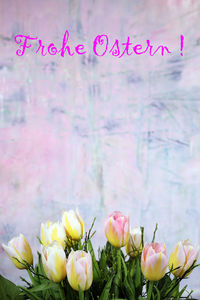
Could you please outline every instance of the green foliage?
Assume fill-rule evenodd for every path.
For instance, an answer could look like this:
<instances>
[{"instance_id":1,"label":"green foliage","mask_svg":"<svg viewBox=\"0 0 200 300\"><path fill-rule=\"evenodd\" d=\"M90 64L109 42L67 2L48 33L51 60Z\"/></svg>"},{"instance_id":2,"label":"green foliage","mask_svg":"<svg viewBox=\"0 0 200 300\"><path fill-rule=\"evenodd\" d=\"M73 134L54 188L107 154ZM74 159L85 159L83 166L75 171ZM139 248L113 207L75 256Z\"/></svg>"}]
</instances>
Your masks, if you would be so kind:
<instances>
[{"instance_id":1,"label":"green foliage","mask_svg":"<svg viewBox=\"0 0 200 300\"><path fill-rule=\"evenodd\" d=\"M26 299L25 296L20 295L20 289L13 283L7 279L0 275L0 299L5 300L22 300Z\"/></svg>"}]
</instances>

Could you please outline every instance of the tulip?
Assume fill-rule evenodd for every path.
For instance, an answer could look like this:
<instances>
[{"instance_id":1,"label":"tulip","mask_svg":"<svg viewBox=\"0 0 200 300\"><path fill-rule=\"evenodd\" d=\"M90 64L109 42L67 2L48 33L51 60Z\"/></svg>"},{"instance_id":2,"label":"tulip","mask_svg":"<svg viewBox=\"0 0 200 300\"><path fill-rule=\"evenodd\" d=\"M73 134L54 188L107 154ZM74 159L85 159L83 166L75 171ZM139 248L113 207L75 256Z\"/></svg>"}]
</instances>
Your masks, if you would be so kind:
<instances>
[{"instance_id":1,"label":"tulip","mask_svg":"<svg viewBox=\"0 0 200 300\"><path fill-rule=\"evenodd\" d=\"M62 219L62 223L66 231L67 237L72 240L77 241L81 240L84 234L85 230L84 222L83 221L79 213L78 209L76 209L76 211L71 210L63 212Z\"/></svg>"},{"instance_id":2,"label":"tulip","mask_svg":"<svg viewBox=\"0 0 200 300\"><path fill-rule=\"evenodd\" d=\"M78 291L80 286L83 291L89 289L91 285L93 280L93 276L92 259L90 253L86 253L86 252L82 250L77 250L79 251L71 251L68 258L66 267L67 273L67 277L70 285L74 290Z\"/></svg>"},{"instance_id":3,"label":"tulip","mask_svg":"<svg viewBox=\"0 0 200 300\"><path fill-rule=\"evenodd\" d=\"M125 247L127 254L133 257L137 256L138 254L142 252L142 233L140 227L136 227L130 230L130 235L129 240Z\"/></svg>"},{"instance_id":4,"label":"tulip","mask_svg":"<svg viewBox=\"0 0 200 300\"><path fill-rule=\"evenodd\" d=\"M177 269L173 271L171 272L176 276L180 278L183 277L184 274L192 265L198 258L199 254L199 247L195 247L191 244L190 240L184 240L186 241L179 242L175 247L173 251L170 256L169 263L169 268L172 269ZM191 273L190 271L187 275Z\"/></svg>"},{"instance_id":5,"label":"tulip","mask_svg":"<svg viewBox=\"0 0 200 300\"><path fill-rule=\"evenodd\" d=\"M48 221L44 224L43 222L41 225L41 241L44 246L46 246L53 242L54 240L58 242L62 245L63 248L65 248L66 236L65 230L62 224L58 222L53 223L49 221Z\"/></svg>"},{"instance_id":6,"label":"tulip","mask_svg":"<svg viewBox=\"0 0 200 300\"><path fill-rule=\"evenodd\" d=\"M129 237L129 218L123 215L121 212L116 211L111 214L110 214L106 220L104 225L105 229L105 234L107 239L114 247L119 248L124 246L128 243Z\"/></svg>"},{"instance_id":7,"label":"tulip","mask_svg":"<svg viewBox=\"0 0 200 300\"><path fill-rule=\"evenodd\" d=\"M166 252L166 248L165 244L158 243L154 243L148 244L147 242L144 246L142 253L141 260L141 268L142 272L146 279L150 280L151 281L157 281L159 280L165 275L168 263L168 260Z\"/></svg>"},{"instance_id":8,"label":"tulip","mask_svg":"<svg viewBox=\"0 0 200 300\"><path fill-rule=\"evenodd\" d=\"M42 246L42 261L44 268L46 274L49 279L55 282L61 282L66 276L66 257L63 248L59 242L55 241L52 242L52 243L47 246Z\"/></svg>"},{"instance_id":9,"label":"tulip","mask_svg":"<svg viewBox=\"0 0 200 300\"><path fill-rule=\"evenodd\" d=\"M15 266L19 269L26 269L25 263L27 263L31 266L33 262L33 258L32 251L29 244L25 238L23 234L18 235L20 236L15 237L9 241L8 246L7 246L4 244L2 244L2 246L8 255Z\"/></svg>"}]
</instances>

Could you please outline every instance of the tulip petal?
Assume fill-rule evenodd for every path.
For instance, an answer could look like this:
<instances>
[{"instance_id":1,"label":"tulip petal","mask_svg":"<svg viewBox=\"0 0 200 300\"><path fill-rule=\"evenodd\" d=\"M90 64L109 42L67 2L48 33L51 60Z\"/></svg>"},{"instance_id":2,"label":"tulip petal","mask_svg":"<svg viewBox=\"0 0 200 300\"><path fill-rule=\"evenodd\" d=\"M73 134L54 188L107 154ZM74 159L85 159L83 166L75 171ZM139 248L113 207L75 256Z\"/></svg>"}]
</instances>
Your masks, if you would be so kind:
<instances>
[{"instance_id":1,"label":"tulip petal","mask_svg":"<svg viewBox=\"0 0 200 300\"><path fill-rule=\"evenodd\" d=\"M26 268L25 263L26 262L30 264L34 263L33 262L33 257L31 249L23 234L18 235L20 236L15 237L9 241L8 246L4 245L5 244L2 245L4 249L7 253L13 263L16 267L20 269L24 269Z\"/></svg>"},{"instance_id":2,"label":"tulip petal","mask_svg":"<svg viewBox=\"0 0 200 300\"><path fill-rule=\"evenodd\" d=\"M42 250L42 260L45 271L49 279L54 281L55 282L59 282L65 278L66 276L66 258L65 253L62 247L59 242L54 241L49 245L45 247L43 245Z\"/></svg>"},{"instance_id":3,"label":"tulip petal","mask_svg":"<svg viewBox=\"0 0 200 300\"><path fill-rule=\"evenodd\" d=\"M52 243L54 240L58 242L62 245L63 249L65 248L66 236L65 230L63 224L62 224L59 222L51 223L53 222L47 221L44 225L42 222L41 227L41 241L44 246L46 246Z\"/></svg>"},{"instance_id":4,"label":"tulip petal","mask_svg":"<svg viewBox=\"0 0 200 300\"><path fill-rule=\"evenodd\" d=\"M157 281L163 277L166 271L168 262L166 256L160 252L147 258L146 265L146 272L145 277L150 280L153 281Z\"/></svg>"},{"instance_id":5,"label":"tulip petal","mask_svg":"<svg viewBox=\"0 0 200 300\"><path fill-rule=\"evenodd\" d=\"M86 290L91 286L93 278L92 263L92 259L90 253L85 253L87 252L80 250L76 250L78 251L73 251L69 254L66 267L67 271L67 276L69 283L73 289L78 291L79 287L79 285L82 290Z\"/></svg>"},{"instance_id":6,"label":"tulip petal","mask_svg":"<svg viewBox=\"0 0 200 300\"><path fill-rule=\"evenodd\" d=\"M68 267L69 272L70 274L69 281L72 288L78 291L78 287L79 285L82 290L85 290L86 284L86 277L83 266L78 262L75 262L74 259L72 259Z\"/></svg>"},{"instance_id":7,"label":"tulip petal","mask_svg":"<svg viewBox=\"0 0 200 300\"><path fill-rule=\"evenodd\" d=\"M79 240L83 237L84 231L85 230L84 223L78 211L78 209L76 213L72 210L65 212L63 212L62 221L63 224L65 228L67 236L73 240L79 241L77 240Z\"/></svg>"},{"instance_id":8,"label":"tulip petal","mask_svg":"<svg viewBox=\"0 0 200 300\"><path fill-rule=\"evenodd\" d=\"M85 232L85 225L83 219L81 217L78 209L76 209L76 215L78 219L80 224L81 224L81 235L83 236Z\"/></svg>"},{"instance_id":9,"label":"tulip petal","mask_svg":"<svg viewBox=\"0 0 200 300\"><path fill-rule=\"evenodd\" d=\"M182 274L182 269L185 263L185 252L183 246L181 242L179 242L173 251L170 256L169 262L169 266L170 270L171 268L175 269L178 268L178 269L173 271L172 273L177 276L180 276L181 272Z\"/></svg>"},{"instance_id":10,"label":"tulip petal","mask_svg":"<svg viewBox=\"0 0 200 300\"><path fill-rule=\"evenodd\" d=\"M146 279L150 280L151 281L157 281L161 279L165 274L167 267L168 263L168 259L166 253L166 247L164 244L152 243L151 244L145 243L142 253L141 260L141 268L142 272Z\"/></svg>"},{"instance_id":11,"label":"tulip petal","mask_svg":"<svg viewBox=\"0 0 200 300\"><path fill-rule=\"evenodd\" d=\"M45 233L44 224L42 222L41 226L41 229L40 238L43 245L46 246L47 243L46 242L47 238Z\"/></svg>"},{"instance_id":12,"label":"tulip petal","mask_svg":"<svg viewBox=\"0 0 200 300\"><path fill-rule=\"evenodd\" d=\"M183 269L184 269L183 272L182 276L190 267L191 267L195 260L196 261L197 261L199 254L198 248L196 251L193 247L192 249L189 254L190 254L186 263ZM187 276L188 276L192 271L188 273L187 272Z\"/></svg>"},{"instance_id":13,"label":"tulip petal","mask_svg":"<svg viewBox=\"0 0 200 300\"><path fill-rule=\"evenodd\" d=\"M130 230L130 234L129 239L126 245L125 246L126 252L129 256L134 257L138 255L138 254L142 252L142 235L141 228L136 226L136 227Z\"/></svg>"},{"instance_id":14,"label":"tulip petal","mask_svg":"<svg viewBox=\"0 0 200 300\"><path fill-rule=\"evenodd\" d=\"M110 243L115 247L119 248L124 246L128 243L129 239L129 218L128 218L124 216L119 212L114 212L113 214L109 215L109 216L106 220L104 225L106 238L107 238Z\"/></svg>"},{"instance_id":15,"label":"tulip petal","mask_svg":"<svg viewBox=\"0 0 200 300\"><path fill-rule=\"evenodd\" d=\"M8 255L9 257L13 257L17 255L19 257L15 250L11 247L8 246L4 244L2 244L2 246Z\"/></svg>"}]
</instances>

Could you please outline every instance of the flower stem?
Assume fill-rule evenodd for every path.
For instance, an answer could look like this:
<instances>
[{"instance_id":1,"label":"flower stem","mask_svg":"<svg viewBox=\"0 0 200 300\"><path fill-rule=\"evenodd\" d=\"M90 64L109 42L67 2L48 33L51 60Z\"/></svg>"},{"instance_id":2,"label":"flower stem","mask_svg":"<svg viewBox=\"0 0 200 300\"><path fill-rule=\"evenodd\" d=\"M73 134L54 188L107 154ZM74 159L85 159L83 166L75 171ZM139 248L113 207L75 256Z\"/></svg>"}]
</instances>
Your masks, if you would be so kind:
<instances>
[{"instance_id":1,"label":"flower stem","mask_svg":"<svg viewBox=\"0 0 200 300\"><path fill-rule=\"evenodd\" d=\"M117 249L117 272L121 278L121 249L119 249L121 248Z\"/></svg>"},{"instance_id":2,"label":"flower stem","mask_svg":"<svg viewBox=\"0 0 200 300\"><path fill-rule=\"evenodd\" d=\"M149 283L147 295L147 300L150 300L151 298L153 287L153 283L154 285L153 281L149 281Z\"/></svg>"},{"instance_id":3,"label":"flower stem","mask_svg":"<svg viewBox=\"0 0 200 300\"><path fill-rule=\"evenodd\" d=\"M33 286L35 284L35 280L33 276L32 275L31 271L28 269L27 270L28 274L30 279L32 283Z\"/></svg>"},{"instance_id":4,"label":"flower stem","mask_svg":"<svg viewBox=\"0 0 200 300\"><path fill-rule=\"evenodd\" d=\"M115 254L116 252L116 274L114 280L114 293L116 298L120 297L119 296L119 288L121 280L121 249L119 248L120 249L116 249Z\"/></svg>"}]
</instances>

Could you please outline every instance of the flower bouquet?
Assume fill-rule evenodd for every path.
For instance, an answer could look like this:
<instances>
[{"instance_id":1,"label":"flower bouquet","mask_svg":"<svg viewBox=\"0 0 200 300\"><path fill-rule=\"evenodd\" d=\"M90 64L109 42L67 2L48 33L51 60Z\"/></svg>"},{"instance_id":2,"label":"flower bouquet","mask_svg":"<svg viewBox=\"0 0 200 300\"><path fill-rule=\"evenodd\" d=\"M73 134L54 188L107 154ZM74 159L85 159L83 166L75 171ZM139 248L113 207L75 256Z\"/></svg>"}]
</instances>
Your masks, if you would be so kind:
<instances>
[{"instance_id":1,"label":"flower bouquet","mask_svg":"<svg viewBox=\"0 0 200 300\"><path fill-rule=\"evenodd\" d=\"M84 223L78 211L71 210L63 213L61 222L53 223L49 221L41 226L41 234L39 239L41 250L38 254L38 261L33 266L33 257L31 249L23 234L14 238L6 245L2 245L16 267L20 269L26 269L30 278L30 282L20 276L25 286L17 286L2 276L0 276L0 300L12 299L19 300L25 299L38 300L45 299L76 300L107 300L114 299L143 300L192 299L192 291L187 291L187 285L180 289L180 282L189 276L194 268L198 267L197 262L200 247L194 247L189 240L177 243L168 260L165 243L155 242L156 226L151 243L144 242L144 227L137 227L130 230L129 218L118 212L114 212L108 216L104 224L105 234L108 241L104 248L98 250L98 259L94 251L91 240L95 233L94 228L95 218L90 229L85 233ZM125 246L125 251L121 248Z\"/></svg>"}]
</instances>

